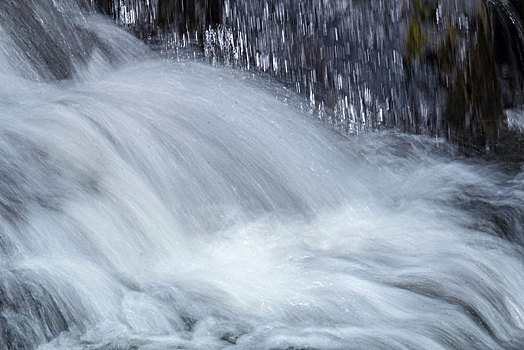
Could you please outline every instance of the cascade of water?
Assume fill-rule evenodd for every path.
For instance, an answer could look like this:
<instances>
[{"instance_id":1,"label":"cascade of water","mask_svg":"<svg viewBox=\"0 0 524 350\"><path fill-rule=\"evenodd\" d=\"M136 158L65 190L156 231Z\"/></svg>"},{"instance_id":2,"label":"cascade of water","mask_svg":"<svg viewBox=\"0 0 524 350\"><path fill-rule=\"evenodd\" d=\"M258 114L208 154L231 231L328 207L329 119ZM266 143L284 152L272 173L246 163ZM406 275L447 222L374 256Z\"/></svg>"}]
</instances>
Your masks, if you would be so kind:
<instances>
[{"instance_id":1,"label":"cascade of water","mask_svg":"<svg viewBox=\"0 0 524 350\"><path fill-rule=\"evenodd\" d=\"M521 349L524 345L524 249L524 174L521 163L452 157L453 147L441 140L395 133L371 133L348 139L325 128L299 108L301 99L286 88L229 68L216 68L194 61L170 61L149 50L141 42L83 6L64 0L2 1L0 5L0 210L0 349L170 349L174 348L299 349L422 349Z\"/></svg>"}]
</instances>

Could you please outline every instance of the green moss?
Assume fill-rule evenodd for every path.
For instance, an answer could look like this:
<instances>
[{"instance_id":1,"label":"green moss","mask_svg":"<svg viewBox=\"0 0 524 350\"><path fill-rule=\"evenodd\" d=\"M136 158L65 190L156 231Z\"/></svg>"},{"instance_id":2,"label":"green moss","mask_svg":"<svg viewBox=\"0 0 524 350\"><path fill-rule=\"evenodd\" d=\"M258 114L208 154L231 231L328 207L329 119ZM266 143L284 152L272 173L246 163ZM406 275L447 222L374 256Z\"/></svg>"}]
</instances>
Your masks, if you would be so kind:
<instances>
[{"instance_id":1,"label":"green moss","mask_svg":"<svg viewBox=\"0 0 524 350\"><path fill-rule=\"evenodd\" d=\"M407 66L411 66L413 59L420 60L423 58L425 49L428 43L428 35L423 28L423 23L429 19L430 12L426 4L420 0L414 0L413 5L413 11L408 28L406 40L406 53L404 57L404 61Z\"/></svg>"},{"instance_id":2,"label":"green moss","mask_svg":"<svg viewBox=\"0 0 524 350\"><path fill-rule=\"evenodd\" d=\"M424 3L420 0L415 0L413 5L415 12L416 16L422 20L423 21L429 20L429 16L430 12L426 4Z\"/></svg>"},{"instance_id":3,"label":"green moss","mask_svg":"<svg viewBox=\"0 0 524 350\"><path fill-rule=\"evenodd\" d=\"M412 18L409 25L407 37L406 42L406 63L411 64L412 59L417 59L419 60L423 58L425 48L428 42L428 35L423 31L422 26L419 20L415 18Z\"/></svg>"},{"instance_id":4,"label":"green moss","mask_svg":"<svg viewBox=\"0 0 524 350\"><path fill-rule=\"evenodd\" d=\"M457 47L458 46L457 41L458 36L456 30L449 24L447 38L444 43L439 46L436 51L437 61L440 71L447 74L451 74L455 66L455 59Z\"/></svg>"}]
</instances>

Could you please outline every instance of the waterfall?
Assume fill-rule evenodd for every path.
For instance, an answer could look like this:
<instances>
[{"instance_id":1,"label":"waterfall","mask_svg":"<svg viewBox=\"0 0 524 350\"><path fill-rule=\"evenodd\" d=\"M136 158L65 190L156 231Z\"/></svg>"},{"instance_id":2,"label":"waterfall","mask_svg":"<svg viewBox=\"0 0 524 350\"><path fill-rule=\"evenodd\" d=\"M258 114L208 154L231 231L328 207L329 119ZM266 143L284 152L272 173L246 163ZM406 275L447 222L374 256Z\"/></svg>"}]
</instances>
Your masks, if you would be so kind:
<instances>
[{"instance_id":1,"label":"waterfall","mask_svg":"<svg viewBox=\"0 0 524 350\"><path fill-rule=\"evenodd\" d=\"M515 1L453 0L441 2L421 0L402 0L363 2L355 0L327 1L318 0L294 1L181 0L175 1L93 0L103 12L111 13L116 20L130 29L147 42L178 57L201 55L210 62L266 74L286 84L308 98L317 115L343 134L356 134L360 132L394 127L404 131L451 139L469 154L497 149L501 154L515 142L508 142L508 121L502 110L523 105L524 77L522 46L522 20L514 5Z\"/></svg>"},{"instance_id":2,"label":"waterfall","mask_svg":"<svg viewBox=\"0 0 524 350\"><path fill-rule=\"evenodd\" d=\"M400 133L393 130L344 137L318 120L313 107L289 86L243 70L210 65L195 59L169 59L91 9L89 1L3 0L0 4L0 263L0 349L423 349L521 349L524 345L524 173L520 159L466 158L457 154L455 146L440 138Z\"/></svg>"}]
</instances>

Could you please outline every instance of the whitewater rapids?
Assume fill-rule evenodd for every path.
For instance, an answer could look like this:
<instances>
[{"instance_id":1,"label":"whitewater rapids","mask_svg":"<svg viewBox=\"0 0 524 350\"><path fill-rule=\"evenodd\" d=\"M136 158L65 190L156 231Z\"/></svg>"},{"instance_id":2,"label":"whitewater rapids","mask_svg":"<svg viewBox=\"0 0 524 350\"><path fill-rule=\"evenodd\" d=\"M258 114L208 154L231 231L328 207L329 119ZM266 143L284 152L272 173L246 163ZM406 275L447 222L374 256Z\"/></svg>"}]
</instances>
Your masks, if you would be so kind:
<instances>
[{"instance_id":1,"label":"whitewater rapids","mask_svg":"<svg viewBox=\"0 0 524 350\"><path fill-rule=\"evenodd\" d=\"M70 78L54 81L49 67L23 57L12 42L3 41L0 53L0 332L0 349L297 349L521 349L524 345L524 175L522 164L460 158L441 140L391 133L374 133L345 139L298 108L299 97L286 99L286 90L247 74L190 61L177 62L158 58L133 37L91 14L84 25L106 38L118 60L108 63L106 52L93 48L82 62L74 62Z\"/></svg>"}]
</instances>

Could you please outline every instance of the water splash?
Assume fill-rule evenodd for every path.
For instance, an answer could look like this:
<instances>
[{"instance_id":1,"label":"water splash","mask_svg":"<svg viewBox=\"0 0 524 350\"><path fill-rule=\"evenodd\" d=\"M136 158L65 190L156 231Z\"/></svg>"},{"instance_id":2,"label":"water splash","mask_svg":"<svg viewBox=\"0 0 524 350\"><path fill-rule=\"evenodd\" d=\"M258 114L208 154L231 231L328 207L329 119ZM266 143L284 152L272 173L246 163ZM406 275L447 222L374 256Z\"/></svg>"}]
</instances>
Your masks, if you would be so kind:
<instances>
[{"instance_id":1,"label":"water splash","mask_svg":"<svg viewBox=\"0 0 524 350\"><path fill-rule=\"evenodd\" d=\"M520 349L524 343L523 265L524 179L521 164L453 157L453 148L441 140L391 133L369 133L350 140L328 130L298 108L301 100L282 86L270 84L247 73L186 61L167 61L147 51L142 44L95 15L81 12L79 16L66 16L63 23L75 39L79 20L113 49L106 56L96 48L81 53L82 60L73 60L70 78L57 83L50 71L65 69L58 61L48 68L18 45L32 33L11 31L0 46L0 71L6 84L0 85L0 329L0 348L85 349L144 348L333 349L362 348L467 348ZM64 3L34 2L43 5L41 17L60 12Z\"/></svg>"}]
</instances>

